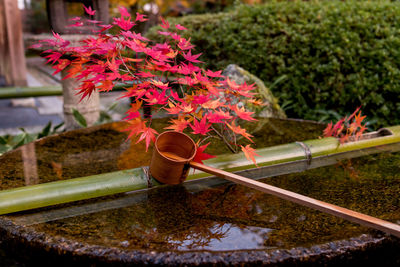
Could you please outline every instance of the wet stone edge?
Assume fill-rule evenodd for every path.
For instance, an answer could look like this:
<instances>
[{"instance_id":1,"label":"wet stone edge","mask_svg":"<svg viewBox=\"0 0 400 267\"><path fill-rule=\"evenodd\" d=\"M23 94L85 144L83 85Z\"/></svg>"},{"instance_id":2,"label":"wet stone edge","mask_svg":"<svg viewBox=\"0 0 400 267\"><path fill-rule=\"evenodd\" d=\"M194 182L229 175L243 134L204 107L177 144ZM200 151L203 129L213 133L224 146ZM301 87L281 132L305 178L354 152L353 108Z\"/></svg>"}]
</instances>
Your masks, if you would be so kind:
<instances>
[{"instance_id":1,"label":"wet stone edge","mask_svg":"<svg viewBox=\"0 0 400 267\"><path fill-rule=\"evenodd\" d=\"M63 238L54 237L32 231L22 226L16 225L3 216L0 220L0 234L1 240L19 254L29 258L30 263L40 262L42 266L51 265L55 263L59 266L66 266L72 263L77 266L104 266L110 264L114 266L131 266L136 264L157 265L168 265L172 266L183 265L207 266L236 265L290 266L297 265L306 266L331 265L361 262L368 262L381 259L385 260L388 256L398 254L400 247L399 239L379 234L375 236L364 234L358 237L313 246L309 248L298 247L291 249L278 249L274 251L247 251L213 252L202 251L196 252L179 252L173 251L169 252L124 250L113 247L108 248L101 246L90 245ZM399 263L400 259L393 259Z\"/></svg>"}]
</instances>

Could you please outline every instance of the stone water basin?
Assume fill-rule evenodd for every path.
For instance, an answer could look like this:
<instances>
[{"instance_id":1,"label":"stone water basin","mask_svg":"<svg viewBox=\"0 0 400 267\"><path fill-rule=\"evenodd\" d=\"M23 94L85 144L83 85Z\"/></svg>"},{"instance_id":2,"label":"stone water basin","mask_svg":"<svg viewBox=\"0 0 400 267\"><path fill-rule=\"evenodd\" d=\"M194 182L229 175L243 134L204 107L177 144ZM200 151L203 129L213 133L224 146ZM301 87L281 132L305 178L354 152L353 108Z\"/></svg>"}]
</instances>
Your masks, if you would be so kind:
<instances>
[{"instance_id":1,"label":"stone water basin","mask_svg":"<svg viewBox=\"0 0 400 267\"><path fill-rule=\"evenodd\" d=\"M112 266L126 266L138 264L161 265L291 265L352 265L356 263L396 265L400 260L398 239L320 212L241 186L221 182L216 178L190 182L180 186L168 186L117 195L0 216L0 231L4 257L15 261L17 265L28 266L39 263L43 266L65 265L100 266L112 263ZM146 153L143 145L127 141L123 123L114 123L65 133L36 141L0 157L0 190L34 184L104 173L148 165L152 152ZM321 200L394 222L400 222L400 153L385 152L354 159L341 161L334 165L295 173L266 178L261 181ZM263 147L316 138L321 135L324 125L305 121L267 119L260 122L252 128L257 147ZM216 141L210 147L209 153L216 154L228 153L227 149ZM166 120L155 120L154 124L161 130L166 124Z\"/></svg>"}]
</instances>

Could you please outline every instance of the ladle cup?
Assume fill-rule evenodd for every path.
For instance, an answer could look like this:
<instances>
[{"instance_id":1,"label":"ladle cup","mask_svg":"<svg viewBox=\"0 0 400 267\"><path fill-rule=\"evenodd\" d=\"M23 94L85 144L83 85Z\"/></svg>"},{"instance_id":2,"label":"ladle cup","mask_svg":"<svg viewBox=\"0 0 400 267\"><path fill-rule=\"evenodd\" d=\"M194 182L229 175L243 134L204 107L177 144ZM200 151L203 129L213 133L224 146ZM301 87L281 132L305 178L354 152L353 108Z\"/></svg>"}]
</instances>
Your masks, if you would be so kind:
<instances>
[{"instance_id":1,"label":"ladle cup","mask_svg":"<svg viewBox=\"0 0 400 267\"><path fill-rule=\"evenodd\" d=\"M161 133L156 140L150 167L150 174L157 180L166 184L177 184L181 183L186 179L190 167L209 173L228 180L278 197L305 206L366 226L400 237L400 225L344 208L276 187L221 170L192 161L196 153L196 145L190 137L183 133L172 131Z\"/></svg>"}]
</instances>

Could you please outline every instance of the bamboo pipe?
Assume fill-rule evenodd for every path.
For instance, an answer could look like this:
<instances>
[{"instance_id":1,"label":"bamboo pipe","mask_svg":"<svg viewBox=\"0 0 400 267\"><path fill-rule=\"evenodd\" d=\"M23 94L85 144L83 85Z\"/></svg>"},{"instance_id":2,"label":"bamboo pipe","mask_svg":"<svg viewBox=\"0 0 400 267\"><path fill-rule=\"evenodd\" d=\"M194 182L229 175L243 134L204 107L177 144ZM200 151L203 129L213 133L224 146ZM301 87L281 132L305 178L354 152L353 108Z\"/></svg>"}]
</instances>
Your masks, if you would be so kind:
<instances>
[{"instance_id":1,"label":"bamboo pipe","mask_svg":"<svg viewBox=\"0 0 400 267\"><path fill-rule=\"evenodd\" d=\"M189 164L192 168L201 170L208 173L241 185L243 185L280 198L305 206L342 218L359 224L391 234L397 237L400 237L400 225L399 225L367 215L348 209L328 203L318 200L290 191L273 186L247 178L195 162L191 161ZM174 160L186 160L172 153L166 152L162 152L163 155Z\"/></svg>"},{"instance_id":2,"label":"bamboo pipe","mask_svg":"<svg viewBox=\"0 0 400 267\"><path fill-rule=\"evenodd\" d=\"M19 98L31 97L52 96L62 96L62 87L57 85L53 86L33 87L8 87L0 88L0 99ZM112 91L122 91L127 87L132 86L132 83L128 83L124 84L118 84L113 87Z\"/></svg>"},{"instance_id":3,"label":"bamboo pipe","mask_svg":"<svg viewBox=\"0 0 400 267\"><path fill-rule=\"evenodd\" d=\"M133 169L121 172L97 175L47 183L27 186L6 190L0 191L0 215L10 213L37 208L87 199L109 195L147 188L147 177L142 169Z\"/></svg>"}]
</instances>

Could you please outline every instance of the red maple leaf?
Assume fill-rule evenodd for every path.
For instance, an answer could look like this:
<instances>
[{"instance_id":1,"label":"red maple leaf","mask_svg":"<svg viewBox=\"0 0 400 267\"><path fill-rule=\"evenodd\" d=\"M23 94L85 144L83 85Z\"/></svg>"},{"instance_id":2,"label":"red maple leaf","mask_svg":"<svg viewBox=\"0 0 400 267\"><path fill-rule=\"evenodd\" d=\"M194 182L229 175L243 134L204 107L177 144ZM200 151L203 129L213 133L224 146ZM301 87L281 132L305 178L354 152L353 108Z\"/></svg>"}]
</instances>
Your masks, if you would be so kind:
<instances>
[{"instance_id":1,"label":"red maple leaf","mask_svg":"<svg viewBox=\"0 0 400 267\"><path fill-rule=\"evenodd\" d=\"M230 112L226 112L219 110L217 110L212 113L207 114L207 118L210 123L223 123L224 120L228 120L232 118L232 116L228 113Z\"/></svg>"},{"instance_id":2,"label":"red maple leaf","mask_svg":"<svg viewBox=\"0 0 400 267\"><path fill-rule=\"evenodd\" d=\"M211 158L215 158L216 156L205 153L204 152L204 151L210 143L208 143L202 146L198 146L197 149L195 156L193 159L194 162L197 162L203 164L203 160L206 160Z\"/></svg>"},{"instance_id":3,"label":"red maple leaf","mask_svg":"<svg viewBox=\"0 0 400 267\"><path fill-rule=\"evenodd\" d=\"M80 91L76 94L81 94L82 96L80 100L81 101L86 97L90 97L91 93L96 90L96 87L94 83L86 81L82 83L76 90L78 90Z\"/></svg>"},{"instance_id":4,"label":"red maple leaf","mask_svg":"<svg viewBox=\"0 0 400 267\"><path fill-rule=\"evenodd\" d=\"M54 75L58 73L64 69L68 66L70 65L70 60L66 59L59 59L57 65L53 66L54 70L55 69L57 70L52 74Z\"/></svg>"},{"instance_id":5,"label":"red maple leaf","mask_svg":"<svg viewBox=\"0 0 400 267\"><path fill-rule=\"evenodd\" d=\"M145 122L140 119L141 118L135 118L135 119L127 121L129 125L127 128L122 130L123 131L128 131L130 132L127 138L127 140L131 138L132 136L137 135L145 128L146 128Z\"/></svg>"},{"instance_id":6,"label":"red maple leaf","mask_svg":"<svg viewBox=\"0 0 400 267\"><path fill-rule=\"evenodd\" d=\"M329 122L327 126L323 131L324 138L325 137L329 137L333 136L333 124L331 121L330 124Z\"/></svg>"},{"instance_id":7,"label":"red maple leaf","mask_svg":"<svg viewBox=\"0 0 400 267\"><path fill-rule=\"evenodd\" d=\"M147 127L143 129L139 132L143 132L136 143L138 143L143 140L145 140L146 146L146 152L148 151L148 147L149 147L151 141L154 142L156 138L155 135L156 134L158 134L159 133L155 130L149 127Z\"/></svg>"},{"instance_id":8,"label":"red maple leaf","mask_svg":"<svg viewBox=\"0 0 400 267\"><path fill-rule=\"evenodd\" d=\"M163 105L167 103L168 96L167 98L165 95L166 91L162 91L160 94L157 90L152 89L148 89L146 93L145 94L146 98L146 102L150 105L158 105L156 104Z\"/></svg>"},{"instance_id":9,"label":"red maple leaf","mask_svg":"<svg viewBox=\"0 0 400 267\"><path fill-rule=\"evenodd\" d=\"M138 117L140 117L140 114L139 109L140 109L142 105L142 101L138 101L132 104L131 103L131 108L126 112L125 113L129 115L122 119L126 120L132 120Z\"/></svg>"},{"instance_id":10,"label":"red maple leaf","mask_svg":"<svg viewBox=\"0 0 400 267\"><path fill-rule=\"evenodd\" d=\"M201 121L200 122L196 119L194 119L193 124L192 126L190 123L190 126L193 130L193 134L197 134L206 135L207 133L208 132L212 130L208 129L211 127L211 124L207 124L206 121L206 117L203 117Z\"/></svg>"},{"instance_id":11,"label":"red maple leaf","mask_svg":"<svg viewBox=\"0 0 400 267\"><path fill-rule=\"evenodd\" d=\"M261 156L256 153L255 154L255 149L251 148L249 144L244 147L242 145L241 148L245 155L247 159L251 161L258 167L257 162L256 164L255 156Z\"/></svg>"}]
</instances>

